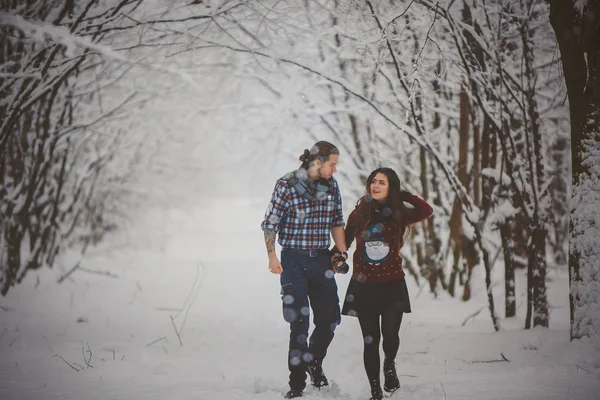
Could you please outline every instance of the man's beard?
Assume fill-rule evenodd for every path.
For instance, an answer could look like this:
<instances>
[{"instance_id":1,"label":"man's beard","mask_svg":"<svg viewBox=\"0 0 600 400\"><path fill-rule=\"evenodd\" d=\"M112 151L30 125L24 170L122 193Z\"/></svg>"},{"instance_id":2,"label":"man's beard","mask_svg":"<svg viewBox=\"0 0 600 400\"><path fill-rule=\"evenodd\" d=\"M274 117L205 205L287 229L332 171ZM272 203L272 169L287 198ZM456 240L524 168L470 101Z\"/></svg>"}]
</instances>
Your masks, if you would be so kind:
<instances>
[{"instance_id":1,"label":"man's beard","mask_svg":"<svg viewBox=\"0 0 600 400\"><path fill-rule=\"evenodd\" d=\"M319 178L325 180L327 180L331 177L326 177L322 172L322 167L320 167L318 171Z\"/></svg>"}]
</instances>

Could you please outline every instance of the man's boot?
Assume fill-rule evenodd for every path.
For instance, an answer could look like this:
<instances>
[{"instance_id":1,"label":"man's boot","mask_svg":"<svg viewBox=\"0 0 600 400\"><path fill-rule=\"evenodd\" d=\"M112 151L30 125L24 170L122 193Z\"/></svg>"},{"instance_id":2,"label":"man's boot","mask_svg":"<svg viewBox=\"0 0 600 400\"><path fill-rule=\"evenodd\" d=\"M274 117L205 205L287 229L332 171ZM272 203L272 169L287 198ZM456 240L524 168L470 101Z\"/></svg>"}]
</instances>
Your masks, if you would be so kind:
<instances>
[{"instance_id":1,"label":"man's boot","mask_svg":"<svg viewBox=\"0 0 600 400\"><path fill-rule=\"evenodd\" d=\"M372 379L369 381L371 389L371 395L370 400L382 400L383 398L383 393L381 387L380 379L378 378L374 378L376 379Z\"/></svg>"},{"instance_id":2,"label":"man's boot","mask_svg":"<svg viewBox=\"0 0 600 400\"><path fill-rule=\"evenodd\" d=\"M317 388L321 388L328 385L328 381L324 374L322 366L322 360L314 360L307 364L307 372L310 376L312 385Z\"/></svg>"},{"instance_id":3,"label":"man's boot","mask_svg":"<svg viewBox=\"0 0 600 400\"><path fill-rule=\"evenodd\" d=\"M286 399L290 399L300 397L303 395L303 390L294 389L290 389L285 395L284 398Z\"/></svg>"},{"instance_id":4,"label":"man's boot","mask_svg":"<svg viewBox=\"0 0 600 400\"><path fill-rule=\"evenodd\" d=\"M395 364L393 360L389 360L385 359L383 364L384 380L384 390L387 392L392 392L396 390L400 387L400 384L395 367Z\"/></svg>"}]
</instances>

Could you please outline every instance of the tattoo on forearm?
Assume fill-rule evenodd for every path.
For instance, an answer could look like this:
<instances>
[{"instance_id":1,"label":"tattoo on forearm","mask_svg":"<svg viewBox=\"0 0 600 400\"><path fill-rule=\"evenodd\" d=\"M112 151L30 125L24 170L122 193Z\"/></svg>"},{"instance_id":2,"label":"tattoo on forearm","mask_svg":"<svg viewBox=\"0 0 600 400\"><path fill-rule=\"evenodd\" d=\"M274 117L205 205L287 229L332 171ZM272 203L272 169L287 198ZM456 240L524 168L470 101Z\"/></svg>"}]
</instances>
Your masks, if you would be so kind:
<instances>
[{"instance_id":1,"label":"tattoo on forearm","mask_svg":"<svg viewBox=\"0 0 600 400\"><path fill-rule=\"evenodd\" d=\"M276 234L274 230L266 229L264 231L264 236L267 249L268 252L275 251L275 240Z\"/></svg>"}]
</instances>

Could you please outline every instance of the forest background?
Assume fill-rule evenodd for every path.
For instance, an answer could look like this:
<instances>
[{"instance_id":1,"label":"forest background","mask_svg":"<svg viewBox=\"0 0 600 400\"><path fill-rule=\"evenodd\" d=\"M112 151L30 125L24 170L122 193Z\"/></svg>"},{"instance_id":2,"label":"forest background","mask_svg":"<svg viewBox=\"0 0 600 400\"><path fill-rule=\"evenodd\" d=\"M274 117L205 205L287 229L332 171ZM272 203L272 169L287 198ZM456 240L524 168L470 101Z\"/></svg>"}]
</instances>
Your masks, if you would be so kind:
<instances>
[{"instance_id":1,"label":"forest background","mask_svg":"<svg viewBox=\"0 0 600 400\"><path fill-rule=\"evenodd\" d=\"M0 291L4 298L37 272L60 265L59 283L83 272L87 255L145 219L169 215L148 210L191 207L206 197L267 199L276 179L294 167L300 152L322 138L338 145L342 153L338 178L343 190L346 216L364 189L365 178L372 169L386 165L397 170L406 188L428 200L435 208L434 216L411 231L411 239L402 251L410 281L433 298L451 297L467 304L480 288L492 330L501 330L503 321L517 316L522 329L551 326L552 306L548 299L549 271L561 271L569 277L569 339L598 338L600 329L600 234L595 210L600 206L598 139L600 132L600 56L598 51L600 7L598 1L484 0L442 1L296 0L276 1L208 1L110 0L70 1L3 1L0 10ZM63 261L79 255L71 267ZM159 236L152 245L165 245Z\"/></svg>"}]
</instances>

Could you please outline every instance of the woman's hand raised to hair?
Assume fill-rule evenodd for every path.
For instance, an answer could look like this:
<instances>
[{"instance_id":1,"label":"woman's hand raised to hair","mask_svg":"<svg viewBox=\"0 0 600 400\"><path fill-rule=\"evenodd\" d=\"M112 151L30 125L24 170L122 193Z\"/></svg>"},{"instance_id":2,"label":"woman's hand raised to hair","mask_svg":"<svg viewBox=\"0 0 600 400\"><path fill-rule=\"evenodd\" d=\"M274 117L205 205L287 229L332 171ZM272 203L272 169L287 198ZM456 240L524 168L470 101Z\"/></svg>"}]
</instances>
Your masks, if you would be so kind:
<instances>
[{"instance_id":1,"label":"woman's hand raised to hair","mask_svg":"<svg viewBox=\"0 0 600 400\"><path fill-rule=\"evenodd\" d=\"M409 197L412 195L411 193L405 190L401 190L403 191L400 191L400 200L404 202L408 202Z\"/></svg>"}]
</instances>

